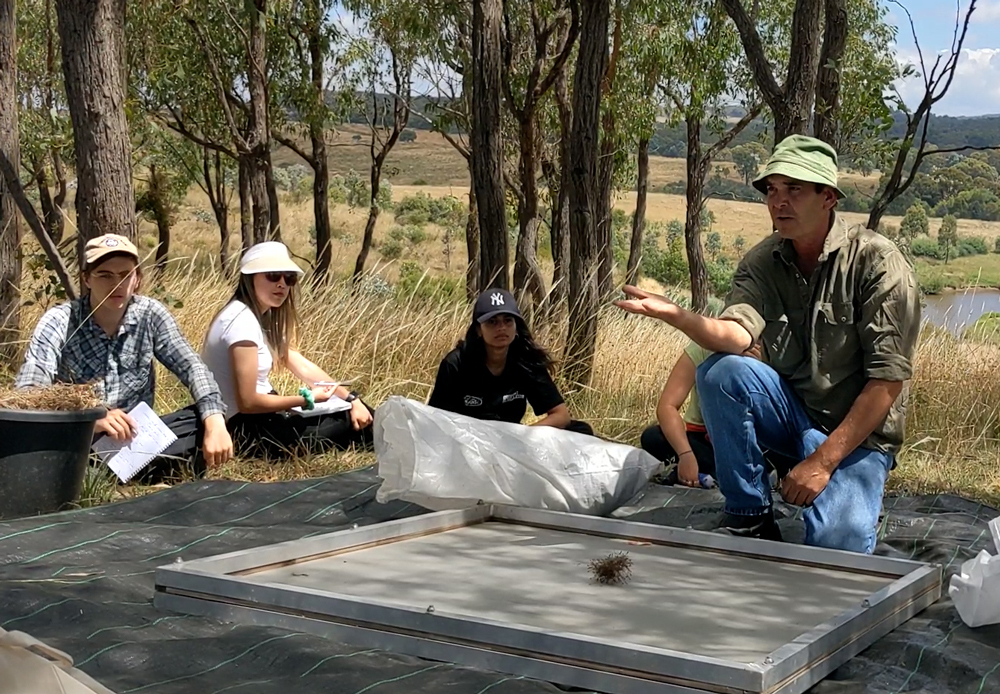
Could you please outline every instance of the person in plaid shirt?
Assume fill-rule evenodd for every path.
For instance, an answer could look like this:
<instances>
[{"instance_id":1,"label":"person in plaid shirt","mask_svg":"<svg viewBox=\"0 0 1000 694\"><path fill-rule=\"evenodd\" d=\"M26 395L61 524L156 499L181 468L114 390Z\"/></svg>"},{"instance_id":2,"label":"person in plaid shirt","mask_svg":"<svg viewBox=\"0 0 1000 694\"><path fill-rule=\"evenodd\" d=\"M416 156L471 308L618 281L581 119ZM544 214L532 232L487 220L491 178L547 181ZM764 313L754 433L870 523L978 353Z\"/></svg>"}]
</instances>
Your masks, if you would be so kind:
<instances>
[{"instance_id":1,"label":"person in plaid shirt","mask_svg":"<svg viewBox=\"0 0 1000 694\"><path fill-rule=\"evenodd\" d=\"M109 413L96 424L96 432L124 442L133 438L137 426L127 412L143 401L153 408L155 391L154 358L175 374L191 393L195 404L161 418L179 438L139 475L142 482L157 482L174 476L187 465L197 476L229 459L233 453L233 443L225 422L225 404L213 375L182 334L177 323L165 306L154 299L137 294L141 280L138 249L124 236L109 234L89 240L85 249L84 296L46 311L36 327L15 383L18 388L38 387L57 382L78 384L96 382L101 389Z\"/></svg>"}]
</instances>

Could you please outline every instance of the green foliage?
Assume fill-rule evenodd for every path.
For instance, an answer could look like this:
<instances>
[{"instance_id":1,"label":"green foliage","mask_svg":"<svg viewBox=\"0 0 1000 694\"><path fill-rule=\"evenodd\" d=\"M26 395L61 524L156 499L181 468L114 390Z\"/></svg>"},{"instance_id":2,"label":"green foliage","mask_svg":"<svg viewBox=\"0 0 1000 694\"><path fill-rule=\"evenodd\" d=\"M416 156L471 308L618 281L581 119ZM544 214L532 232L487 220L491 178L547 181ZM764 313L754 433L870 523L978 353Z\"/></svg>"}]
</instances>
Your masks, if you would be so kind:
<instances>
[{"instance_id":1,"label":"green foliage","mask_svg":"<svg viewBox=\"0 0 1000 694\"><path fill-rule=\"evenodd\" d=\"M995 239L994 249L994 253L1000 254L1000 236Z\"/></svg>"},{"instance_id":2,"label":"green foliage","mask_svg":"<svg viewBox=\"0 0 1000 694\"><path fill-rule=\"evenodd\" d=\"M395 206L395 220L401 224L420 225L431 223L443 226L458 226L464 221L466 214L466 206L453 196L439 197L433 197L421 192L404 198Z\"/></svg>"},{"instance_id":3,"label":"green foliage","mask_svg":"<svg viewBox=\"0 0 1000 694\"><path fill-rule=\"evenodd\" d=\"M400 277L396 286L397 296L402 299L407 301L415 299L438 302L451 302L464 299L465 295L464 279L452 277L437 277L429 275L417 262L408 260L403 262L400 267Z\"/></svg>"},{"instance_id":4,"label":"green foliage","mask_svg":"<svg viewBox=\"0 0 1000 694\"><path fill-rule=\"evenodd\" d=\"M938 232L938 245L942 249L945 262L952 256L951 248L958 246L957 220L954 216L948 215L943 220Z\"/></svg>"},{"instance_id":5,"label":"green foliage","mask_svg":"<svg viewBox=\"0 0 1000 694\"><path fill-rule=\"evenodd\" d=\"M927 294L935 294L939 293L946 288L947 284L943 276L939 274L933 274L925 276L919 278L919 288L922 293Z\"/></svg>"},{"instance_id":6,"label":"green foliage","mask_svg":"<svg viewBox=\"0 0 1000 694\"><path fill-rule=\"evenodd\" d=\"M404 246L401 240L391 238L379 244L378 249L381 256L387 260L394 260L400 258L403 254Z\"/></svg>"},{"instance_id":7,"label":"green foliage","mask_svg":"<svg viewBox=\"0 0 1000 694\"><path fill-rule=\"evenodd\" d=\"M733 147L730 151L731 156L738 172L741 176L745 185L749 187L756 176L760 167L766 160L768 156L768 150L758 142L750 142Z\"/></svg>"},{"instance_id":8,"label":"green foliage","mask_svg":"<svg viewBox=\"0 0 1000 694\"><path fill-rule=\"evenodd\" d=\"M920 235L928 235L929 225L927 211L924 205L916 201L907 211L900 225L899 233L908 238L912 239Z\"/></svg>"},{"instance_id":9,"label":"green foliage","mask_svg":"<svg viewBox=\"0 0 1000 694\"><path fill-rule=\"evenodd\" d=\"M417 141L417 134L414 130L410 129L405 129L400 133L399 140L400 143L411 143Z\"/></svg>"},{"instance_id":10,"label":"green foliage","mask_svg":"<svg viewBox=\"0 0 1000 694\"><path fill-rule=\"evenodd\" d=\"M745 252L746 248L746 243L745 239L741 236L737 236L733 241L733 249L735 253L738 257L742 257Z\"/></svg>"},{"instance_id":11,"label":"green foliage","mask_svg":"<svg viewBox=\"0 0 1000 694\"><path fill-rule=\"evenodd\" d=\"M732 281L735 271L735 266L729 259L724 256L719 256L706 264L709 284L711 292L716 296L721 298L726 296L730 291L732 287Z\"/></svg>"},{"instance_id":12,"label":"green foliage","mask_svg":"<svg viewBox=\"0 0 1000 694\"><path fill-rule=\"evenodd\" d=\"M916 237L910 241L910 249L913 256L931 258L943 260L944 256L943 250L935 240L929 237Z\"/></svg>"},{"instance_id":13,"label":"green foliage","mask_svg":"<svg viewBox=\"0 0 1000 694\"><path fill-rule=\"evenodd\" d=\"M964 237L959 240L959 246L965 246L972 249L973 253L969 253L969 255L984 255L990 253L985 238L981 236L970 236L968 237Z\"/></svg>"},{"instance_id":14,"label":"green foliage","mask_svg":"<svg viewBox=\"0 0 1000 694\"><path fill-rule=\"evenodd\" d=\"M369 207L371 195L368 180L352 169L346 176L336 175L330 177L329 196L330 201L336 204L347 204L351 209ZM380 185L376 203L381 211L393 209L392 192L392 186L389 181L383 180Z\"/></svg>"},{"instance_id":15,"label":"green foliage","mask_svg":"<svg viewBox=\"0 0 1000 694\"><path fill-rule=\"evenodd\" d=\"M708 255L711 260L716 260L720 257L722 250L722 242L720 233L713 231L706 234L705 244L705 248Z\"/></svg>"},{"instance_id":16,"label":"green foliage","mask_svg":"<svg viewBox=\"0 0 1000 694\"><path fill-rule=\"evenodd\" d=\"M968 339L993 343L1000 342L1000 312L987 312L978 318L975 323L967 327L963 332L963 338Z\"/></svg>"},{"instance_id":17,"label":"green foliage","mask_svg":"<svg viewBox=\"0 0 1000 694\"><path fill-rule=\"evenodd\" d=\"M300 163L286 167L275 167L273 174L276 188L280 191L287 193L292 202L299 203L309 199L312 195L313 171Z\"/></svg>"},{"instance_id":18,"label":"green foliage","mask_svg":"<svg viewBox=\"0 0 1000 694\"><path fill-rule=\"evenodd\" d=\"M667 226L657 222L648 224L644 234L642 250L641 274L651 278L664 285L679 285L688 283L689 273L683 243L683 228L677 220L672 220ZM662 248L659 241L666 235L666 248Z\"/></svg>"}]
</instances>

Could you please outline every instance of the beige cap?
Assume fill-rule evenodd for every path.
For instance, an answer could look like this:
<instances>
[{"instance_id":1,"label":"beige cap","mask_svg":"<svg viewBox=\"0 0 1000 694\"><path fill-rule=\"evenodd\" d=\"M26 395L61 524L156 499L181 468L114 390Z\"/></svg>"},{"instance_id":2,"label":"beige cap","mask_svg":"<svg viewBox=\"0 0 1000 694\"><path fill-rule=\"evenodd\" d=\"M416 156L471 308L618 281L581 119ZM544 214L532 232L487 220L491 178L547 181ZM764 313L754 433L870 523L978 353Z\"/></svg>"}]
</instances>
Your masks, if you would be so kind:
<instances>
[{"instance_id":1,"label":"beige cap","mask_svg":"<svg viewBox=\"0 0 1000 694\"><path fill-rule=\"evenodd\" d=\"M85 263L88 268L93 266L106 256L113 254L124 254L134 257L137 263L141 261L137 247L126 237L115 234L106 234L89 240L85 247Z\"/></svg>"},{"instance_id":2,"label":"beige cap","mask_svg":"<svg viewBox=\"0 0 1000 694\"><path fill-rule=\"evenodd\" d=\"M240 272L245 275L273 272L294 272L300 275L304 274L303 270L297 266L290 256L288 249L282 242L269 241L256 244L245 251L241 259Z\"/></svg>"}]
</instances>

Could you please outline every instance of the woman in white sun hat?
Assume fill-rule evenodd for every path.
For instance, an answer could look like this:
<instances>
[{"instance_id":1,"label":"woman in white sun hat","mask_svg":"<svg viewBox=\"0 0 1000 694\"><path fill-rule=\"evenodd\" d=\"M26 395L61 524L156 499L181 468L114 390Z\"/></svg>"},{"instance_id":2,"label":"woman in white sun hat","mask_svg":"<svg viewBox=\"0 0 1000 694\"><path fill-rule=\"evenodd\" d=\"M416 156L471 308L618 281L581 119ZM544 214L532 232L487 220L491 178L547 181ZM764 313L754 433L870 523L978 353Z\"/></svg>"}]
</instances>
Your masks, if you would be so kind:
<instances>
[{"instance_id":1,"label":"woman in white sun hat","mask_svg":"<svg viewBox=\"0 0 1000 694\"><path fill-rule=\"evenodd\" d=\"M344 448L354 444L367 447L371 445L372 412L355 393L342 386L321 385L335 382L333 378L294 348L296 328L296 286L303 273L291 258L286 245L270 240L247 249L241 260L240 275L233 298L214 318L208 329L203 349L203 359L215 375L227 406L228 424L239 454L280 456L303 444L310 449L335 447ZM295 395L279 395L268 381L274 364L283 366L306 385Z\"/></svg>"}]
</instances>

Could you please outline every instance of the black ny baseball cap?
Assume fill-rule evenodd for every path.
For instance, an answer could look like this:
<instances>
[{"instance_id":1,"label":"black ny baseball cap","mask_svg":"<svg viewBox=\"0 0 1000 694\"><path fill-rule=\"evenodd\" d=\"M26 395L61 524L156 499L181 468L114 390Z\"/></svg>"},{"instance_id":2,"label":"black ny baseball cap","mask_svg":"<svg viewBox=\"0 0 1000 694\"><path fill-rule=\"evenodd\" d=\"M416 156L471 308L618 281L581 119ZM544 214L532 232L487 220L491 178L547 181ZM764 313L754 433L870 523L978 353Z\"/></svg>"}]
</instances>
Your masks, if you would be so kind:
<instances>
[{"instance_id":1,"label":"black ny baseball cap","mask_svg":"<svg viewBox=\"0 0 1000 694\"><path fill-rule=\"evenodd\" d=\"M522 318L512 293L503 289L493 288L482 292L477 299L474 307L473 318L475 322L482 323L497 315L506 314Z\"/></svg>"}]
</instances>

